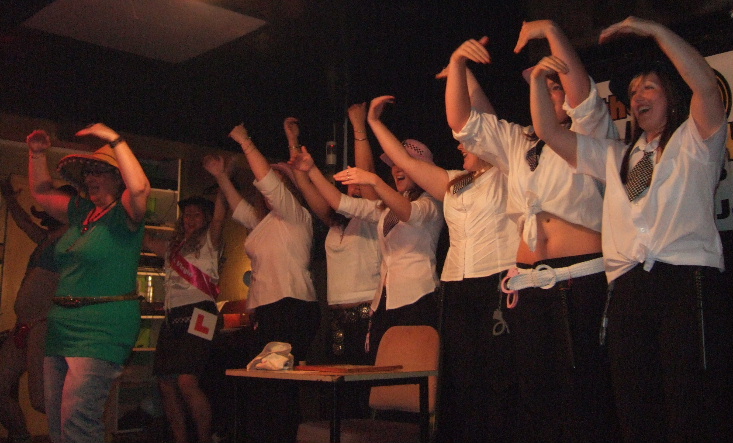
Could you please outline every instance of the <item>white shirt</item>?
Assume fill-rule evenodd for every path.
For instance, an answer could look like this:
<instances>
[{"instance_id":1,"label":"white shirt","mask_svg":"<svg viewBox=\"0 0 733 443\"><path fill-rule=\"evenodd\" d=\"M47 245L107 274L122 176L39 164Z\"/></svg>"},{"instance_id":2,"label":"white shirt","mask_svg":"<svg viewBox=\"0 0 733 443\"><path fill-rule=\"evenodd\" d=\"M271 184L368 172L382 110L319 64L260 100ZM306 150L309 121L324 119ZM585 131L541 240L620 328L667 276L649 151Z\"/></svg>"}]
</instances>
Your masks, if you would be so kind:
<instances>
[{"instance_id":1,"label":"white shirt","mask_svg":"<svg viewBox=\"0 0 733 443\"><path fill-rule=\"evenodd\" d=\"M534 133L532 128L497 119L495 115L477 112L472 109L469 119L460 132L453 133L456 140L463 142L466 149L498 167L508 175L508 197L507 212L516 222L523 239L531 250L535 250L537 242L537 224L536 215L541 212L547 212L569 222L600 232L601 228L602 194L599 184L590 177L574 173L570 166L548 146L543 147L538 167L532 172L525 157L527 151L537 142L528 140L526 135ZM570 116L574 118L572 129L578 132L604 137L616 132L604 101L598 95L592 82L591 92L584 102L574 109L566 108Z\"/></svg>"},{"instance_id":2,"label":"white shirt","mask_svg":"<svg viewBox=\"0 0 733 443\"><path fill-rule=\"evenodd\" d=\"M446 192L443 203L444 216L449 232L450 243L441 277L442 281L458 281L468 278L486 277L502 271L514 266L519 240L516 225L506 214L507 194L507 177L494 166L482 174L472 183L456 194L450 189ZM447 171L450 181L467 171Z\"/></svg>"},{"instance_id":3,"label":"white shirt","mask_svg":"<svg viewBox=\"0 0 733 443\"><path fill-rule=\"evenodd\" d=\"M165 302L165 308L168 309L204 301L215 301L212 297L191 284L170 267L169 259L170 251L166 254L164 267L165 273L165 289L166 293ZM220 255L220 251L214 248L210 238L209 232L207 230L204 243L201 247L198 253L189 253L184 256L186 260L211 278L214 283L218 283L219 278L218 267L218 263Z\"/></svg>"},{"instance_id":4,"label":"white shirt","mask_svg":"<svg viewBox=\"0 0 733 443\"><path fill-rule=\"evenodd\" d=\"M345 195L341 196L338 212L350 217L356 217L373 222L378 222L377 228L382 259L380 270L380 283L374 294L372 309L377 309L382 290L386 285L386 309L393 309L410 305L426 294L433 292L439 283L436 270L436 249L440 231L443 225L443 217L440 203L424 192L419 198L411 202L411 210L410 219L406 222L399 221L385 238L383 234L383 222L388 209L380 207L380 201L354 198Z\"/></svg>"},{"instance_id":5,"label":"white shirt","mask_svg":"<svg viewBox=\"0 0 733 443\"><path fill-rule=\"evenodd\" d=\"M327 297L329 305L371 302L380 283L380 273L381 255L378 242L377 223L355 218L351 218L346 226L332 226L329 230L325 240L325 246L327 261L327 279L328 293Z\"/></svg>"},{"instance_id":6,"label":"white shirt","mask_svg":"<svg viewBox=\"0 0 733 443\"><path fill-rule=\"evenodd\" d=\"M252 261L252 280L247 301L247 309L252 310L260 306L272 303L287 297L308 301L317 301L309 269L311 247L313 236L311 215L290 192L275 172L271 170L261 181L254 181L255 185L271 205L272 209L260 222L257 217L254 208L243 199L235 209L232 218L251 230L245 241L245 250Z\"/></svg>"},{"instance_id":7,"label":"white shirt","mask_svg":"<svg viewBox=\"0 0 733 443\"><path fill-rule=\"evenodd\" d=\"M691 117L675 131L666 146L659 162L655 165L650 187L645 195L630 202L621 181L620 170L623 154L627 148L621 141L597 139L578 135L577 172L591 175L606 182L606 194L604 205L602 244L607 277L611 282L641 262L648 272L657 260L674 265L693 265L723 268L722 246L714 221L714 192L717 185L724 156L725 124L707 140L702 139Z\"/></svg>"}]
</instances>

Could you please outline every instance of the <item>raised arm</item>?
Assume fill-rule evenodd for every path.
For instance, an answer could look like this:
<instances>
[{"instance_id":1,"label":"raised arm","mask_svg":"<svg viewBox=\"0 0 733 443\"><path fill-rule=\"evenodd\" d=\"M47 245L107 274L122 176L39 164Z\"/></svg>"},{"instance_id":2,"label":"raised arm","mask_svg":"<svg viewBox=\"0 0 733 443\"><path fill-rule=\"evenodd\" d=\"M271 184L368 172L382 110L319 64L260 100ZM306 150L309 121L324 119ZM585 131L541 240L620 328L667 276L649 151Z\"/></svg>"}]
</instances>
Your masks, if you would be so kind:
<instances>
[{"instance_id":1,"label":"raised arm","mask_svg":"<svg viewBox=\"0 0 733 443\"><path fill-rule=\"evenodd\" d=\"M68 223L68 205L71 197L55 189L53 185L53 181L48 168L46 156L46 152L51 146L50 137L44 130L36 130L27 136L26 141L29 147L29 160L28 171L30 190L33 197L51 216L64 223Z\"/></svg>"},{"instance_id":2,"label":"raised arm","mask_svg":"<svg viewBox=\"0 0 733 443\"><path fill-rule=\"evenodd\" d=\"M444 197L449 181L448 173L443 169L435 165L421 161L410 156L401 143L380 119L385 105L394 102L394 96L380 96L371 101L368 116L368 121L379 141L382 148L387 155L399 168L403 169L412 180L436 199L442 201Z\"/></svg>"},{"instance_id":3,"label":"raised arm","mask_svg":"<svg viewBox=\"0 0 733 443\"><path fill-rule=\"evenodd\" d=\"M5 200L7 205L7 210L17 225L34 243L39 244L46 239L48 231L32 221L30 216L21 206L17 200L17 193L13 188L9 177L5 180L0 181L0 192Z\"/></svg>"},{"instance_id":4,"label":"raised arm","mask_svg":"<svg viewBox=\"0 0 733 443\"><path fill-rule=\"evenodd\" d=\"M310 184L314 186L319 195L328 206L335 211L339 207L342 194L321 172L314 164L312 157L306 147L301 147L301 152L295 155L291 156L289 163L294 171L298 171L306 173ZM319 211L323 211L326 209L321 207L319 202Z\"/></svg>"},{"instance_id":5,"label":"raised arm","mask_svg":"<svg viewBox=\"0 0 733 443\"><path fill-rule=\"evenodd\" d=\"M347 170L341 171L334 175L334 179L341 182L345 185L350 185L371 186L385 205L393 211L400 221L404 222L409 221L411 213L411 203L409 200L386 183L376 174L356 168L348 168Z\"/></svg>"},{"instance_id":6,"label":"raised arm","mask_svg":"<svg viewBox=\"0 0 733 443\"><path fill-rule=\"evenodd\" d=\"M574 108L581 104L588 96L590 92L590 82L588 74L576 51L560 27L554 22L550 20L539 20L523 23L514 52L519 53L531 39L547 39L552 55L564 61L568 68L567 72L558 72L560 80L566 95L566 99L569 105Z\"/></svg>"},{"instance_id":7,"label":"raised arm","mask_svg":"<svg viewBox=\"0 0 733 443\"><path fill-rule=\"evenodd\" d=\"M496 111L473 73L467 66L466 69L466 78L468 89L469 99L472 108L474 108L477 112L496 115ZM436 79L446 79L448 76L448 65L443 70L436 75Z\"/></svg>"},{"instance_id":8,"label":"raised arm","mask_svg":"<svg viewBox=\"0 0 733 443\"><path fill-rule=\"evenodd\" d=\"M219 186L219 194L224 198L231 209L234 210L243 199L231 181L225 167L225 161L221 155L209 155L203 158L203 168L213 176ZM217 194L217 201L220 197Z\"/></svg>"},{"instance_id":9,"label":"raised arm","mask_svg":"<svg viewBox=\"0 0 733 443\"><path fill-rule=\"evenodd\" d=\"M249 136L247 129L241 124L234 127L228 136L240 145L247 159L249 165L257 181L262 180L269 172L271 168L269 163L257 148Z\"/></svg>"},{"instance_id":10,"label":"raised arm","mask_svg":"<svg viewBox=\"0 0 733 443\"><path fill-rule=\"evenodd\" d=\"M633 17L628 18L603 30L600 35L599 42L604 43L625 35L633 35L653 38L675 67L683 79L691 89L693 94L690 105L690 112L701 136L705 139L714 134L725 121L725 110L719 92L715 75L712 69L701 54L691 45L679 36L664 26L658 23Z\"/></svg>"},{"instance_id":11,"label":"raised arm","mask_svg":"<svg viewBox=\"0 0 733 443\"><path fill-rule=\"evenodd\" d=\"M102 123L97 123L77 132L76 136L92 135L114 145L114 150L120 173L126 188L121 197L121 202L131 220L138 223L143 221L147 208L147 201L151 187L148 179L141 165L125 140L116 132Z\"/></svg>"},{"instance_id":12,"label":"raised arm","mask_svg":"<svg viewBox=\"0 0 733 443\"><path fill-rule=\"evenodd\" d=\"M467 69L467 61L471 60L478 63L488 64L491 60L488 51L485 47L489 38L485 36L478 40L468 40L456 49L451 56L447 71L447 76L445 97L447 118L449 126L456 132L462 130L468 120L471 109L471 94L468 82Z\"/></svg>"},{"instance_id":13,"label":"raised arm","mask_svg":"<svg viewBox=\"0 0 733 443\"><path fill-rule=\"evenodd\" d=\"M216 196L213 216L209 228L209 234L212 244L216 250L220 250L222 245L222 234L227 211L226 203L226 199L222 190L219 189Z\"/></svg>"},{"instance_id":14,"label":"raised arm","mask_svg":"<svg viewBox=\"0 0 733 443\"><path fill-rule=\"evenodd\" d=\"M287 117L284 121L283 125L285 134L288 141L288 146L290 151L299 151L300 146L299 138L300 132L298 119L294 117Z\"/></svg>"},{"instance_id":15,"label":"raised arm","mask_svg":"<svg viewBox=\"0 0 733 443\"><path fill-rule=\"evenodd\" d=\"M534 129L538 137L542 140L567 162L573 169L577 164L577 139L575 133L564 127L558 122L547 84L547 76L567 70L567 66L558 57L550 56L542 59L534 68L530 76L530 106Z\"/></svg>"},{"instance_id":16,"label":"raised arm","mask_svg":"<svg viewBox=\"0 0 733 443\"><path fill-rule=\"evenodd\" d=\"M312 158L305 147L301 147L298 151L291 150L291 157L288 163L291 166L296 184L311 210L324 224L331 226L333 219L334 210L320 193L318 189L312 182L308 174L311 168L315 167Z\"/></svg>"},{"instance_id":17,"label":"raised arm","mask_svg":"<svg viewBox=\"0 0 733 443\"><path fill-rule=\"evenodd\" d=\"M300 191L311 210L323 223L330 226L331 224L334 211L320 194L307 175L310 168L304 169L299 169L293 166L297 163L297 157L301 152L301 145L299 141L300 130L297 117L289 117L284 120L284 129L288 142L290 158L288 162L292 173L293 181ZM310 159L312 167L312 158L308 157Z\"/></svg>"},{"instance_id":18,"label":"raised arm","mask_svg":"<svg viewBox=\"0 0 733 443\"><path fill-rule=\"evenodd\" d=\"M347 110L354 134L355 166L369 172L376 172L374 161L373 154L366 131L367 123L367 104L364 102L351 105ZM372 187L365 187L360 190L363 198L374 200L378 198Z\"/></svg>"}]
</instances>

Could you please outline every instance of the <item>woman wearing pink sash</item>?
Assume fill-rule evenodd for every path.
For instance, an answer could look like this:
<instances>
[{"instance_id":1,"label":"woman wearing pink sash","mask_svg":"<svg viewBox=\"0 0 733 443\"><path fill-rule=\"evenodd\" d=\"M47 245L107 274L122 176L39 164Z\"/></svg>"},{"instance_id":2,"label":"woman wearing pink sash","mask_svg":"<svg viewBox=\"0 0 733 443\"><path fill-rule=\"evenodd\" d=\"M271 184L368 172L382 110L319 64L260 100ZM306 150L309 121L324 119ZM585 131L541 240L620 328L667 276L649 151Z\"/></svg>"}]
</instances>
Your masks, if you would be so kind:
<instances>
[{"instance_id":1,"label":"woman wearing pink sash","mask_svg":"<svg viewBox=\"0 0 733 443\"><path fill-rule=\"evenodd\" d=\"M208 443L212 439L212 416L210 402L199 383L212 348L212 339L217 327L218 312L215 301L218 294L218 266L221 249L221 236L225 210L223 199L219 193L215 203L203 197L191 197L179 202L181 213L173 238L168 242L145 235L145 246L158 255L165 257L166 289L165 303L166 319L161 328L156 350L154 366L166 414L176 443L188 443L187 426L187 416L194 421L198 443Z\"/></svg>"}]
</instances>

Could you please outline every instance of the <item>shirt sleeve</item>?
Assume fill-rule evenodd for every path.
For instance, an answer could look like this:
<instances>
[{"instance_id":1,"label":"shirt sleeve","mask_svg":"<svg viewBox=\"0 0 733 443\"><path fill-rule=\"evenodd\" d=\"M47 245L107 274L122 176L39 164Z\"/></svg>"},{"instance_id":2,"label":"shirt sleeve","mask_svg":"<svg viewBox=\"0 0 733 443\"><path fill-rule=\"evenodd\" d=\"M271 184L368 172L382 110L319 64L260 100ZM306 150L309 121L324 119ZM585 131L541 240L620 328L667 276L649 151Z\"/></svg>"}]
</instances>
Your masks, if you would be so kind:
<instances>
[{"instance_id":1,"label":"shirt sleeve","mask_svg":"<svg viewBox=\"0 0 733 443\"><path fill-rule=\"evenodd\" d=\"M590 82L591 87L588 97L580 104L574 108L570 107L566 100L562 107L572 120L572 125L571 129L577 133L603 138L618 139L619 135L616 126L611 118L606 102L599 96L597 86L591 77Z\"/></svg>"},{"instance_id":2,"label":"shirt sleeve","mask_svg":"<svg viewBox=\"0 0 733 443\"><path fill-rule=\"evenodd\" d=\"M688 142L682 142L682 145L686 147L687 154L692 156L698 161L704 163L718 163L722 166L725 159L725 140L727 133L727 124L721 124L717 131L706 139L702 138L692 116L690 116L687 121L683 122L679 129L684 135L682 136L690 138Z\"/></svg>"},{"instance_id":3,"label":"shirt sleeve","mask_svg":"<svg viewBox=\"0 0 733 443\"><path fill-rule=\"evenodd\" d=\"M496 166L505 173L509 171L507 149L518 128L521 134L521 128L517 125L498 119L494 114L480 113L472 108L468 120L460 132L453 131L454 138L463 144L468 151Z\"/></svg>"},{"instance_id":4,"label":"shirt sleeve","mask_svg":"<svg viewBox=\"0 0 733 443\"><path fill-rule=\"evenodd\" d=\"M232 218L244 226L248 229L252 230L260 221L257 216L253 207L243 199L242 199L234 210L232 214Z\"/></svg>"},{"instance_id":5,"label":"shirt sleeve","mask_svg":"<svg viewBox=\"0 0 733 443\"><path fill-rule=\"evenodd\" d=\"M381 215L384 210L385 209L380 207L381 201L358 198L354 198L342 193L337 212L348 217L353 217L374 223L378 222Z\"/></svg>"},{"instance_id":6,"label":"shirt sleeve","mask_svg":"<svg viewBox=\"0 0 733 443\"><path fill-rule=\"evenodd\" d=\"M419 198L411 202L411 210L410 217L407 223L414 226L421 225L437 218L442 217L442 209L440 203L426 193L423 193Z\"/></svg>"},{"instance_id":7,"label":"shirt sleeve","mask_svg":"<svg viewBox=\"0 0 733 443\"><path fill-rule=\"evenodd\" d=\"M295 223L306 222L310 222L310 214L300 203L282 181L282 180L271 168L267 175L260 181L255 180L254 184L257 188L269 202L274 212L281 216L284 220Z\"/></svg>"}]
</instances>

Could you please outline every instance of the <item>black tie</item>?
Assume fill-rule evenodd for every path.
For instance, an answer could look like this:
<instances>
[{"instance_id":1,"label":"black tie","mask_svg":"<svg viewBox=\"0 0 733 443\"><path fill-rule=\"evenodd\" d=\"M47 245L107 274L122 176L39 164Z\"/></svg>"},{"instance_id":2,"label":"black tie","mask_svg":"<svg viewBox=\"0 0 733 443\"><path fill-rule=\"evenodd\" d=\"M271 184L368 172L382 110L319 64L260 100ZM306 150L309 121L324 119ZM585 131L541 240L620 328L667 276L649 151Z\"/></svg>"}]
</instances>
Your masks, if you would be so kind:
<instances>
[{"instance_id":1,"label":"black tie","mask_svg":"<svg viewBox=\"0 0 733 443\"><path fill-rule=\"evenodd\" d=\"M474 173L469 173L456 181L452 187L452 192L454 195L458 193L471 184L474 180Z\"/></svg>"},{"instance_id":2,"label":"black tie","mask_svg":"<svg viewBox=\"0 0 733 443\"><path fill-rule=\"evenodd\" d=\"M649 187L651 180L654 167L651 156L654 151L646 151L643 156L631 170L628 175L628 178L625 187L627 195L630 201L632 201L640 194Z\"/></svg>"},{"instance_id":3,"label":"black tie","mask_svg":"<svg viewBox=\"0 0 733 443\"><path fill-rule=\"evenodd\" d=\"M534 171L537 167L539 163L539 158L542 152L542 149L545 143L540 139L536 144L526 152L526 156L525 157L527 161L531 171Z\"/></svg>"}]
</instances>

